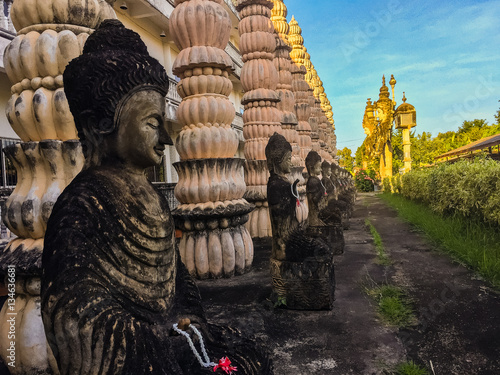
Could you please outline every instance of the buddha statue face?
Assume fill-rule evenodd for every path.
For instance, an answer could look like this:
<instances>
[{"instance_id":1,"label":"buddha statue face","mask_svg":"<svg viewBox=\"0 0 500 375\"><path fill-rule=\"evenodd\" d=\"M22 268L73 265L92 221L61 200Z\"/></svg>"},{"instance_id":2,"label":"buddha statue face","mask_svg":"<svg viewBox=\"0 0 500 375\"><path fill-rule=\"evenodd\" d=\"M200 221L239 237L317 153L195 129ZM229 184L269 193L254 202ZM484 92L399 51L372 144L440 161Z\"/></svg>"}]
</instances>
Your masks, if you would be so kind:
<instances>
[{"instance_id":1,"label":"buddha statue face","mask_svg":"<svg viewBox=\"0 0 500 375\"><path fill-rule=\"evenodd\" d=\"M322 170L321 167L321 160L314 164L314 165L312 169L311 170L311 176L318 176L320 175Z\"/></svg>"},{"instance_id":2,"label":"buddha statue face","mask_svg":"<svg viewBox=\"0 0 500 375\"><path fill-rule=\"evenodd\" d=\"M115 134L112 138L110 147L112 150L108 157L112 158L116 158L121 162L130 170L135 170L142 172L145 168L156 165L160 163L164 153L165 145L171 142L166 130L165 115L165 102L163 94L157 91L146 89L133 93L125 102L121 107L118 117L117 129Z\"/></svg>"},{"instance_id":3,"label":"buddha statue face","mask_svg":"<svg viewBox=\"0 0 500 375\"><path fill-rule=\"evenodd\" d=\"M290 151L286 151L281 161L277 167L276 170L277 174L284 175L291 173L292 163L292 152Z\"/></svg>"},{"instance_id":4,"label":"buddha statue face","mask_svg":"<svg viewBox=\"0 0 500 375\"><path fill-rule=\"evenodd\" d=\"M322 165L322 176L326 178L329 178L331 175L331 167L327 165Z\"/></svg>"}]
</instances>

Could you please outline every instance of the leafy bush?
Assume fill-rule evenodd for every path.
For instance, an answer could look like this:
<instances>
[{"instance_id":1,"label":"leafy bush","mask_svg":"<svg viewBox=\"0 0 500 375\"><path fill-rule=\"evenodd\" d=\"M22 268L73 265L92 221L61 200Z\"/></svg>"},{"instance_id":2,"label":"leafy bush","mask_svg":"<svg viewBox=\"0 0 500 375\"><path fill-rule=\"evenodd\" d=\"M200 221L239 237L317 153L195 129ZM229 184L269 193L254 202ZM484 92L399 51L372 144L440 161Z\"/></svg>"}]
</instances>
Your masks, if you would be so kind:
<instances>
[{"instance_id":1,"label":"leafy bush","mask_svg":"<svg viewBox=\"0 0 500 375\"><path fill-rule=\"evenodd\" d=\"M370 176L370 172L374 172L372 171L367 172L366 170L362 169L356 173L354 180L355 180L355 185L357 190L363 192L369 192L374 190L374 177Z\"/></svg>"},{"instance_id":2,"label":"leafy bush","mask_svg":"<svg viewBox=\"0 0 500 375\"><path fill-rule=\"evenodd\" d=\"M391 178L387 177L386 176L383 180L383 191L386 192L392 192L391 183Z\"/></svg>"},{"instance_id":3,"label":"leafy bush","mask_svg":"<svg viewBox=\"0 0 500 375\"><path fill-rule=\"evenodd\" d=\"M399 174L397 174L392 177L392 188L394 193L401 193L401 175Z\"/></svg>"},{"instance_id":4,"label":"leafy bush","mask_svg":"<svg viewBox=\"0 0 500 375\"><path fill-rule=\"evenodd\" d=\"M437 167L411 171L402 176L402 181L400 189L401 195L409 199L429 205L433 211L445 215L457 215L493 224L500 225L500 163L496 161L482 157L472 161L462 160L452 164L442 164Z\"/></svg>"}]
</instances>

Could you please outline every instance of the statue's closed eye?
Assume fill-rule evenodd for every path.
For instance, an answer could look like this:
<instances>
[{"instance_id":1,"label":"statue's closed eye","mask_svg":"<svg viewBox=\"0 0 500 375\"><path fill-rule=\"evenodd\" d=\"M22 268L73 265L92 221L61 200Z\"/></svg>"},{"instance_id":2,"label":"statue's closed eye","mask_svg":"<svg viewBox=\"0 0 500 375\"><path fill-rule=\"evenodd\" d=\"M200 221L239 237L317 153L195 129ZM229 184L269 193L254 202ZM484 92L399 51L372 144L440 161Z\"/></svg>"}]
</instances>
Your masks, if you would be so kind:
<instances>
[{"instance_id":1,"label":"statue's closed eye","mask_svg":"<svg viewBox=\"0 0 500 375\"><path fill-rule=\"evenodd\" d=\"M159 127L160 123L157 118L152 118L148 119L147 125L154 129L157 129Z\"/></svg>"}]
</instances>

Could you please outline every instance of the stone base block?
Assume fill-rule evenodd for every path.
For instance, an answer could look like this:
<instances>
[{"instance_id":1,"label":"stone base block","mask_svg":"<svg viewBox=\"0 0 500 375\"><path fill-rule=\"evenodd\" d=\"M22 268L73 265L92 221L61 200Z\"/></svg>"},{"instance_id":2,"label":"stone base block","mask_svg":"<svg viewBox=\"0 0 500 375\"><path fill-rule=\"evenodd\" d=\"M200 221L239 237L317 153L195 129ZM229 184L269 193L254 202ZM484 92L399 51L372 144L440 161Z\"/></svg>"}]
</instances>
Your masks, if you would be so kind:
<instances>
[{"instance_id":1,"label":"stone base block","mask_svg":"<svg viewBox=\"0 0 500 375\"><path fill-rule=\"evenodd\" d=\"M334 266L333 261L330 257L320 258L312 258L307 258L302 262L298 262L280 261L275 259L271 259L271 266L272 286L273 292L272 299L275 305L281 305L286 308L300 310L331 310L333 306L335 286Z\"/></svg>"}]
</instances>

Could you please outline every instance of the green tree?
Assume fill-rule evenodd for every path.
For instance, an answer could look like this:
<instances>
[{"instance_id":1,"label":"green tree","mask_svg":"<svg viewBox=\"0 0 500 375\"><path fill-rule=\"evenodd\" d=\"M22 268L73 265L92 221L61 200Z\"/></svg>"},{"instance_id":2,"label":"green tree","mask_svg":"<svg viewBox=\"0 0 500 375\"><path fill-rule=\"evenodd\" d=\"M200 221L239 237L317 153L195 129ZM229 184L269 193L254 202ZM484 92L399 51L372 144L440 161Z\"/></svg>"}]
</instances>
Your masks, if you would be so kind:
<instances>
[{"instance_id":1,"label":"green tree","mask_svg":"<svg viewBox=\"0 0 500 375\"><path fill-rule=\"evenodd\" d=\"M347 170L352 173L353 172L354 164L354 159L352 156L352 152L349 148L345 147L343 149L338 152L339 160L339 165Z\"/></svg>"},{"instance_id":2,"label":"green tree","mask_svg":"<svg viewBox=\"0 0 500 375\"><path fill-rule=\"evenodd\" d=\"M393 151L393 161L392 159L393 174L398 174L400 169L404 166L404 161L403 163L404 157L403 144L402 129L394 129L392 133L391 140L391 144Z\"/></svg>"},{"instance_id":3,"label":"green tree","mask_svg":"<svg viewBox=\"0 0 500 375\"><path fill-rule=\"evenodd\" d=\"M362 145L357 148L355 155L355 164L357 168L362 168L363 164L363 160L364 154L365 145L364 140L362 144Z\"/></svg>"}]
</instances>

